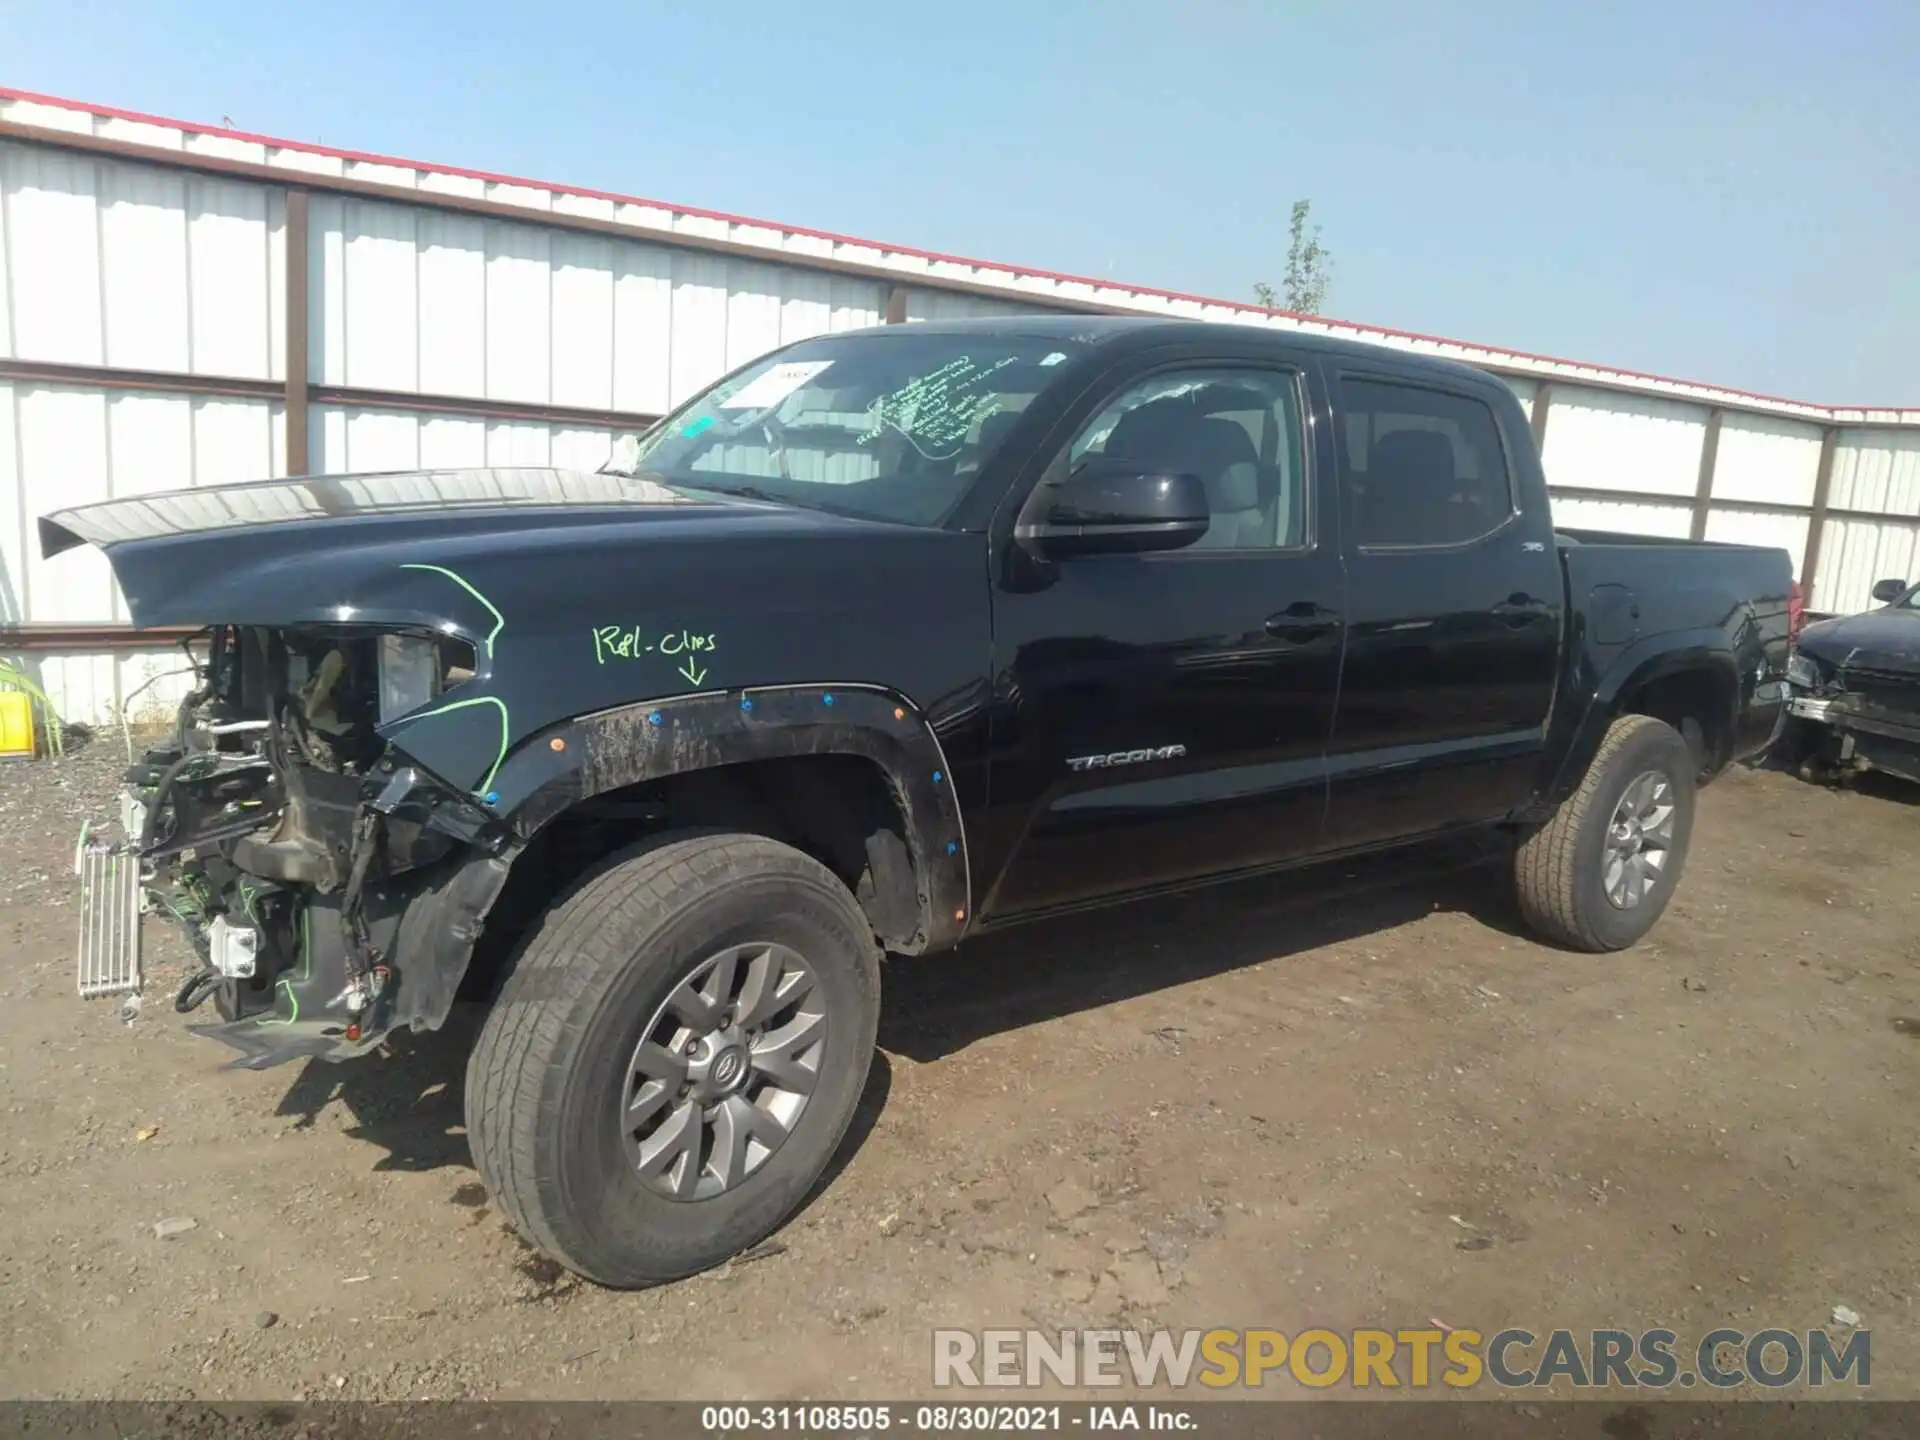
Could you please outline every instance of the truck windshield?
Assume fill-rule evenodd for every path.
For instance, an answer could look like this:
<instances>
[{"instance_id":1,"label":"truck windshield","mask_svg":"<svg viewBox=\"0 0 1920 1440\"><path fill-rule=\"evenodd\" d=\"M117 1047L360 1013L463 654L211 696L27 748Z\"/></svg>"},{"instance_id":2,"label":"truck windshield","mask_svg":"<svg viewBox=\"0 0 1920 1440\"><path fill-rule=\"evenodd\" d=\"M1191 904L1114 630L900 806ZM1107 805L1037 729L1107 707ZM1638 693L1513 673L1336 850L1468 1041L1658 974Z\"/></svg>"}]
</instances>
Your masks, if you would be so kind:
<instances>
[{"instance_id":1,"label":"truck windshield","mask_svg":"<svg viewBox=\"0 0 1920 1440\"><path fill-rule=\"evenodd\" d=\"M1063 339L1013 334L930 332L903 325L897 333L821 337L782 350L715 385L644 433L621 436L604 471L690 489L745 494L872 518L936 526L953 510L1023 410L1081 347Z\"/></svg>"}]
</instances>

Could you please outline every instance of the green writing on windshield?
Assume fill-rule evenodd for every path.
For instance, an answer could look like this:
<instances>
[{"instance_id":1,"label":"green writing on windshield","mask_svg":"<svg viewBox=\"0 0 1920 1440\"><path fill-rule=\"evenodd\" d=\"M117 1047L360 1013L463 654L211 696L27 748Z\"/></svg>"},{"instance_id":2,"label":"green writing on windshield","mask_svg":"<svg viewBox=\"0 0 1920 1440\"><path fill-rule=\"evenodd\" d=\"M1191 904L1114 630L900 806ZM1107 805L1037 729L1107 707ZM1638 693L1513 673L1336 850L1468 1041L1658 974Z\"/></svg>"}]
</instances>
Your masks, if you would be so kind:
<instances>
[{"instance_id":1,"label":"green writing on windshield","mask_svg":"<svg viewBox=\"0 0 1920 1440\"><path fill-rule=\"evenodd\" d=\"M1009 356L985 365L963 355L875 401L871 428L857 439L859 443L870 443L889 427L902 435L928 460L944 460L957 454L976 424L1002 407L1005 398L987 385L993 374L1018 362Z\"/></svg>"}]
</instances>

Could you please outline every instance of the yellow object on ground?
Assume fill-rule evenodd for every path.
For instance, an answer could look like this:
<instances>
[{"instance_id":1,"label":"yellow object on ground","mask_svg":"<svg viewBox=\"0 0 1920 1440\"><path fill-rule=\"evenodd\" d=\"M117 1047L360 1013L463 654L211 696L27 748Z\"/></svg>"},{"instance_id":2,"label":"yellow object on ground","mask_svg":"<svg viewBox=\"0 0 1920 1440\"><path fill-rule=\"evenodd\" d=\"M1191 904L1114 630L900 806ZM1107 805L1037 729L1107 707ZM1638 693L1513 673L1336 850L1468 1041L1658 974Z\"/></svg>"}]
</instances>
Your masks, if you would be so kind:
<instances>
[{"instance_id":1,"label":"yellow object on ground","mask_svg":"<svg viewBox=\"0 0 1920 1440\"><path fill-rule=\"evenodd\" d=\"M21 691L0 690L0 758L31 758L36 752L33 708L31 697Z\"/></svg>"}]
</instances>

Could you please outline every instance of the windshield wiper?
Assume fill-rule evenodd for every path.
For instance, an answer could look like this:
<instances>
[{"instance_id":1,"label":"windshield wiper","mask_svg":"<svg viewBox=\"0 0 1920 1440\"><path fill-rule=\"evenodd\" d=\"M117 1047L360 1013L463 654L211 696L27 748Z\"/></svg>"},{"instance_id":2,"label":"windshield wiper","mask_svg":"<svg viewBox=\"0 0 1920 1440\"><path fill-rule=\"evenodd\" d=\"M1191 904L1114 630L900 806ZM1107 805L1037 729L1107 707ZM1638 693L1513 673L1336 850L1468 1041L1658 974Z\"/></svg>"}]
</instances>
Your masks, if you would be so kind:
<instances>
[{"instance_id":1,"label":"windshield wiper","mask_svg":"<svg viewBox=\"0 0 1920 1440\"><path fill-rule=\"evenodd\" d=\"M780 505L795 505L805 508L804 503L787 496L777 496L758 487L749 485L724 485L705 483L671 482L679 489L704 491Z\"/></svg>"}]
</instances>

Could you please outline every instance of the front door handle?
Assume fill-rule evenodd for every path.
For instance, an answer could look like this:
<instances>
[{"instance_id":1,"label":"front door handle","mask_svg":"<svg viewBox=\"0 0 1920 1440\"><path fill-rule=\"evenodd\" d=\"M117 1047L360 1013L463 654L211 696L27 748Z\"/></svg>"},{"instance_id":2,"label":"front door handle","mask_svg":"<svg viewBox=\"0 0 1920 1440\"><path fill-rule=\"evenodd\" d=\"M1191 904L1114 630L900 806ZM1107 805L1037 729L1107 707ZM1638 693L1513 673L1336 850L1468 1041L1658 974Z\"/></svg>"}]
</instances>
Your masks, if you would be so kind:
<instances>
[{"instance_id":1,"label":"front door handle","mask_svg":"<svg viewBox=\"0 0 1920 1440\"><path fill-rule=\"evenodd\" d=\"M1275 639L1294 644L1302 644L1324 637L1337 631L1339 620L1337 613L1310 601L1299 601L1267 618L1265 625L1267 633Z\"/></svg>"}]
</instances>

